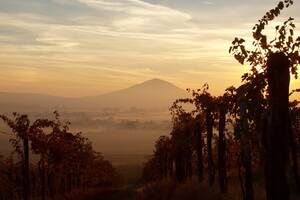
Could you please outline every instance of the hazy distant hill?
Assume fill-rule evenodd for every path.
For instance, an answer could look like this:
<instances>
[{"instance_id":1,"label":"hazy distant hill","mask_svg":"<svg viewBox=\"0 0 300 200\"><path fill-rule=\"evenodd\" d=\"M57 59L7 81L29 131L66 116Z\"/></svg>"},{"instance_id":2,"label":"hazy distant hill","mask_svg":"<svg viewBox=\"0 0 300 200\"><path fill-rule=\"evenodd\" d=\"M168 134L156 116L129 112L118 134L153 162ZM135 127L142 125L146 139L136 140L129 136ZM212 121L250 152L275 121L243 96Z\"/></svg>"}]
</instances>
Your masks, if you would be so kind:
<instances>
[{"instance_id":1,"label":"hazy distant hill","mask_svg":"<svg viewBox=\"0 0 300 200\"><path fill-rule=\"evenodd\" d=\"M0 92L0 111L4 112L19 111L35 111L59 109L66 108L70 102L74 100L71 98L58 97L49 95L38 94L24 93L16 93Z\"/></svg>"},{"instance_id":2,"label":"hazy distant hill","mask_svg":"<svg viewBox=\"0 0 300 200\"><path fill-rule=\"evenodd\" d=\"M151 109L167 109L176 98L187 96L185 91L166 81L158 79L153 79L148 81L147 81L122 90L106 94L88 97L76 98L67 98L38 94L14 93L8 93L0 92L0 111L33 111L57 109L62 110L66 109L87 110L92 109L113 108L128 109L132 108Z\"/></svg>"}]
</instances>

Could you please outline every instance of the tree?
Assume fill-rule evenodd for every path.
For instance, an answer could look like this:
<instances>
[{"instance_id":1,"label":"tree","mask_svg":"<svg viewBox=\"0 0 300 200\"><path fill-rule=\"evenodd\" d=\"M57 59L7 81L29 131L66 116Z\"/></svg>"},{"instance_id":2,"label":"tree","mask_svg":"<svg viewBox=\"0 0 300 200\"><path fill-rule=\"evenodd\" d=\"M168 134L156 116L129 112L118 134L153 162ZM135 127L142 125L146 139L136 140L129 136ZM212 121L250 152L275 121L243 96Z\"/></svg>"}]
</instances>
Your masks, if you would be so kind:
<instances>
[{"instance_id":1,"label":"tree","mask_svg":"<svg viewBox=\"0 0 300 200\"><path fill-rule=\"evenodd\" d=\"M93 150L91 142L80 133L72 133L69 129L70 122L62 123L58 112L54 112L54 120L42 119L38 119L31 122L28 116L14 113L11 118L1 114L0 117L11 129L16 136L10 140L17 154L21 157L21 162L14 162L13 157L7 160L7 164L4 164L0 158L0 197L4 195L4 199L45 199L49 196L56 199L56 196L71 192L75 189L81 189L87 187L93 187L112 186L119 183L120 178L109 161L104 160L103 156ZM29 157L31 149L34 154L41 156L38 163L31 163ZM3 195L2 190L2 179L7 186Z\"/></svg>"},{"instance_id":2,"label":"tree","mask_svg":"<svg viewBox=\"0 0 300 200\"><path fill-rule=\"evenodd\" d=\"M300 191L300 181L299 172L298 159L298 154L300 147L300 108L298 107L299 101L296 100L290 103L290 110L289 129L289 144L291 148L291 153L292 163L293 161L292 167L295 181L297 188L299 194ZM300 91L299 89L290 93L290 97L294 92L299 91Z\"/></svg>"},{"instance_id":3,"label":"tree","mask_svg":"<svg viewBox=\"0 0 300 200\"><path fill-rule=\"evenodd\" d=\"M195 90L190 90L188 91L192 93L193 99L194 104L197 110L203 112L205 116L206 127L207 145L207 152L208 174L208 181L210 186L214 185L215 175L215 164L213 158L213 152L212 148L213 136L214 116L216 111L216 104L215 97L212 96L208 91L209 87L206 83L201 89Z\"/></svg>"},{"instance_id":4,"label":"tree","mask_svg":"<svg viewBox=\"0 0 300 200\"><path fill-rule=\"evenodd\" d=\"M167 178L169 174L172 174L172 167L171 167L173 163L171 162L173 162L171 154L171 142L169 137L165 136L162 136L156 141L155 146L154 157L158 160L160 176L162 178Z\"/></svg>"},{"instance_id":5,"label":"tree","mask_svg":"<svg viewBox=\"0 0 300 200\"><path fill-rule=\"evenodd\" d=\"M192 174L192 156L193 150L192 146L193 126L193 120L192 113L187 112L180 106L175 101L173 105L170 109L172 115L173 129L172 127L171 138L173 158L175 163L175 171L176 179L180 182L184 182L187 178L191 178Z\"/></svg>"},{"instance_id":6,"label":"tree","mask_svg":"<svg viewBox=\"0 0 300 200\"><path fill-rule=\"evenodd\" d=\"M226 116L232 108L233 106L233 102L234 96L232 88L228 88L224 94L223 95L216 98L216 105L218 112L219 124L218 128L219 132L218 137L218 165L219 183L220 191L223 193L227 192L228 187L227 184L227 175L226 154L226 134L225 136L226 128Z\"/></svg>"},{"instance_id":7,"label":"tree","mask_svg":"<svg viewBox=\"0 0 300 200\"><path fill-rule=\"evenodd\" d=\"M29 200L30 198L30 179L29 166L30 162L29 157L29 141L34 134L42 130L40 129L43 128L48 127L52 124L47 120L41 120L39 119L35 121L31 124L29 119L27 115L22 115L17 113L13 113L13 118L10 118L4 115L0 115L0 118L11 128L13 132L16 136L16 139L12 139L10 140L14 147L16 152L20 155L23 161L23 199L25 200ZM20 143L22 140L22 148Z\"/></svg>"},{"instance_id":8,"label":"tree","mask_svg":"<svg viewBox=\"0 0 300 200\"><path fill-rule=\"evenodd\" d=\"M196 152L197 158L197 169L198 181L201 182L203 181L204 177L204 168L203 151L204 147L203 134L205 129L204 126L204 122L203 115L199 113L200 114L197 114L194 120L194 142L195 140L194 144Z\"/></svg>"}]
</instances>

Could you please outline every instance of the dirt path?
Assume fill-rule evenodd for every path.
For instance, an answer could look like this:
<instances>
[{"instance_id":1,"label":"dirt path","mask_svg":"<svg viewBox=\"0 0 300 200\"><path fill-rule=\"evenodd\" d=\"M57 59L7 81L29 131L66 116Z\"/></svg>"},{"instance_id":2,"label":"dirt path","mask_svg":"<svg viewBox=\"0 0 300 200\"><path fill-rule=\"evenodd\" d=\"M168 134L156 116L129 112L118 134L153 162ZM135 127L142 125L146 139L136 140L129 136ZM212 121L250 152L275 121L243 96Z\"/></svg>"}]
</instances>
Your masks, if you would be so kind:
<instances>
[{"instance_id":1,"label":"dirt path","mask_svg":"<svg viewBox=\"0 0 300 200\"><path fill-rule=\"evenodd\" d=\"M130 186L127 186L125 187L114 189L104 191L100 191L88 196L86 199L87 200L135 200L136 198L136 192L134 187Z\"/></svg>"}]
</instances>

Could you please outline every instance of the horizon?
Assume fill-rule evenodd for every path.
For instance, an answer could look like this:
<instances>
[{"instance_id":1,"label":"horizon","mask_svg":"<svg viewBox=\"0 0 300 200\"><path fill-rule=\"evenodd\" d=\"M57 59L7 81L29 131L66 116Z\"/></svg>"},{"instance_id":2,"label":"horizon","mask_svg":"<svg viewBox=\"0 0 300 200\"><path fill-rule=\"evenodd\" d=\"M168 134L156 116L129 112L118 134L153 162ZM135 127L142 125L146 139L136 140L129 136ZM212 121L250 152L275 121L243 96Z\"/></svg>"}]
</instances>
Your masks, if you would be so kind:
<instances>
[{"instance_id":1,"label":"horizon","mask_svg":"<svg viewBox=\"0 0 300 200\"><path fill-rule=\"evenodd\" d=\"M274 1L268 0L251 2L234 0L223 2L218 0L202 1L195 1L137 0L112 1L102 0L98 1L90 0L71 0L27 1L11 0L1 1L0 14L0 28L1 32L0 43L2 47L0 51L0 78L1 84L0 91L22 92L55 95L66 97L78 97L109 93L155 77L171 82L181 88L199 88L205 83L211 85L211 92L216 95L221 94L223 90L232 85L236 86L240 85L240 78L250 67L242 66L227 52L234 37L239 36L247 39L252 36L250 31L257 18L265 12L265 8L273 6ZM277 21L282 20L294 15L297 23L300 19L298 2L288 12L284 11ZM292 90L300 86L300 80L292 80L291 85Z\"/></svg>"},{"instance_id":2,"label":"horizon","mask_svg":"<svg viewBox=\"0 0 300 200\"><path fill-rule=\"evenodd\" d=\"M134 84L124 88L121 88L117 90L110 91L105 93L97 94L90 96L61 96L44 93L38 93L16 92L4 91L0 91L0 93L17 94L23 95L21 94L28 95L37 95L50 96L55 97L68 98L72 99L73 98L83 98L88 97L99 96L106 95L121 91L129 89L133 87L138 86L142 84L149 84L150 82L157 81L162 81L160 82L169 84L175 88L181 89L182 91L186 91L187 88L181 88L179 87L175 84L165 80L157 78L151 78L153 79L148 79L142 82L140 82L134 83Z\"/></svg>"}]
</instances>

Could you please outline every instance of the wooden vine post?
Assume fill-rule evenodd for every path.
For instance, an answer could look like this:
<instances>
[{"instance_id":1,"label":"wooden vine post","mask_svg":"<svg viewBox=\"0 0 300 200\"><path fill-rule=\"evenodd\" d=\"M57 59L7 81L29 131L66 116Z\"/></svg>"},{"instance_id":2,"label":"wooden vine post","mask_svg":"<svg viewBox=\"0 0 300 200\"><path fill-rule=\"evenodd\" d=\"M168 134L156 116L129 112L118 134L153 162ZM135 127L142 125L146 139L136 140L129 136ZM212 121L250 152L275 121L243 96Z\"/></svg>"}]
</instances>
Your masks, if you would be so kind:
<instances>
[{"instance_id":1,"label":"wooden vine post","mask_svg":"<svg viewBox=\"0 0 300 200\"><path fill-rule=\"evenodd\" d=\"M267 63L267 79L269 87L269 103L267 124L266 141L266 188L267 200L289 200L289 189L286 175L289 153L289 139L288 141L289 133L289 93L290 73L289 69L290 67L290 63L288 58L285 54L280 52L281 53L273 53L269 55Z\"/></svg>"}]
</instances>

